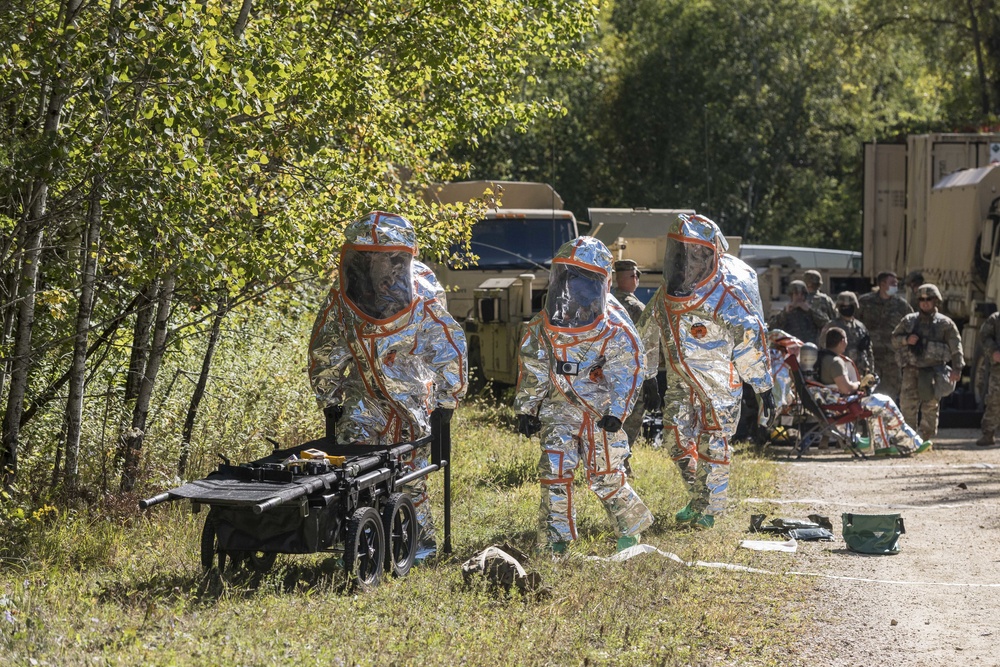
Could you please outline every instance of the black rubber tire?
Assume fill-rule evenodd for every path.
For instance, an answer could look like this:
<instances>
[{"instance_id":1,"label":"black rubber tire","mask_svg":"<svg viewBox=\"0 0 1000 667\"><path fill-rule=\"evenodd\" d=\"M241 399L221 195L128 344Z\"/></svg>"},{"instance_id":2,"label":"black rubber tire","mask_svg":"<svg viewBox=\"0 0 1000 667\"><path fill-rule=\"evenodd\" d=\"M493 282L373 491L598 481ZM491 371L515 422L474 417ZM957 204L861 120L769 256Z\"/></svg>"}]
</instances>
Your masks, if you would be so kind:
<instances>
[{"instance_id":1,"label":"black rubber tire","mask_svg":"<svg viewBox=\"0 0 1000 667\"><path fill-rule=\"evenodd\" d=\"M386 538L386 551L385 568L388 573L396 578L406 576L412 567L416 557L419 528L415 509L412 501L407 493L399 492L389 496L384 506L382 515L383 527Z\"/></svg>"},{"instance_id":2,"label":"black rubber tire","mask_svg":"<svg viewBox=\"0 0 1000 667\"><path fill-rule=\"evenodd\" d=\"M348 525L344 553L345 570L350 581L361 591L370 591L377 587L380 583L385 561L386 541L381 517L375 507L363 507L356 510L352 516Z\"/></svg>"},{"instance_id":3,"label":"black rubber tire","mask_svg":"<svg viewBox=\"0 0 1000 667\"><path fill-rule=\"evenodd\" d=\"M208 516L206 518L201 535L200 551L201 563L204 570L208 571L215 565L216 551L216 539L214 523Z\"/></svg>"},{"instance_id":4,"label":"black rubber tire","mask_svg":"<svg viewBox=\"0 0 1000 667\"><path fill-rule=\"evenodd\" d=\"M201 537L200 553L202 566L205 571L209 571L216 565L220 574L224 572L226 567L227 552L219 549L214 520L210 516L206 518ZM231 559L230 566L232 567L238 559Z\"/></svg>"},{"instance_id":5,"label":"black rubber tire","mask_svg":"<svg viewBox=\"0 0 1000 667\"><path fill-rule=\"evenodd\" d=\"M271 570L275 562L277 556L277 552L250 552L246 561L247 567L259 574L266 574Z\"/></svg>"}]
</instances>

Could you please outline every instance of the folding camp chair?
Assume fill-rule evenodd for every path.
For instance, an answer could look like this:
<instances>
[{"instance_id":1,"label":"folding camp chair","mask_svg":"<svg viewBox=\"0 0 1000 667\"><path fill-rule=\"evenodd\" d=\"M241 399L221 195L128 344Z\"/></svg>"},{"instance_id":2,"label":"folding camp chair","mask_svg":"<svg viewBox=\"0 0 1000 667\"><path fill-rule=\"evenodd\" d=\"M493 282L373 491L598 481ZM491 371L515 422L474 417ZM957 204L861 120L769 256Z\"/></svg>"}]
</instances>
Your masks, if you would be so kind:
<instances>
[{"instance_id":1,"label":"folding camp chair","mask_svg":"<svg viewBox=\"0 0 1000 667\"><path fill-rule=\"evenodd\" d=\"M821 441L824 437L851 452L854 458L868 458L860 450L856 441L856 424L872 416L871 412L861 405L856 397L846 397L833 403L822 403L817 401L809 390L809 386L824 387L817 382L807 379L796 358L792 355L788 361L797 396L802 408L798 428L799 438L792 451L798 459L807 453L812 444Z\"/></svg>"}]
</instances>

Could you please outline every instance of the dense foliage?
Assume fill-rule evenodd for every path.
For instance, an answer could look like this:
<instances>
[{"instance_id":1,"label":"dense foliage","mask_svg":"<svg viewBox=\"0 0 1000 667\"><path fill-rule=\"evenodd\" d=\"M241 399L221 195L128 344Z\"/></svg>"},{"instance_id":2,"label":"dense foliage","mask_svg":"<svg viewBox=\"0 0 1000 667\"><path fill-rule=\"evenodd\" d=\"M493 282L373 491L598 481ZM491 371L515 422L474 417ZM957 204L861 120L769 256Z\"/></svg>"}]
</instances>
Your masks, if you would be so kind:
<instances>
[{"instance_id":1,"label":"dense foliage","mask_svg":"<svg viewBox=\"0 0 1000 667\"><path fill-rule=\"evenodd\" d=\"M619 0L611 5L591 43L601 51L585 70L546 76L537 90L564 100L566 113L526 128L510 124L476 149L465 148L477 175L548 181L565 197L568 206L585 220L587 207L693 208L717 220L727 232L753 242L860 249L862 145L865 141L892 140L911 132L971 130L996 123L1000 110L1000 24L993 0L934 2L795 0Z\"/></svg>"},{"instance_id":2,"label":"dense foliage","mask_svg":"<svg viewBox=\"0 0 1000 667\"><path fill-rule=\"evenodd\" d=\"M97 481L79 461L111 448L110 467L126 491L139 481L151 411L164 399L163 373L181 361L196 379L181 439L190 439L218 339L241 331L241 317L259 323L286 314L290 330L299 331L296 303L317 298L301 281L328 273L346 220L373 208L403 211L416 223L424 255L439 255L466 238L474 216L462 207L438 208L422 202L421 187L461 173L446 149L458 141L483 136L505 121L525 122L551 102L518 94L539 68L563 67L579 60L578 45L593 28L597 2L491 0L472 2L428 0L414 2L293 0L263 3L216 0L28 0L9 3L0 14L0 345L0 386L5 406L0 468L9 484L29 460L30 484L37 488L46 478L71 488ZM105 409L101 436L93 436L94 409ZM95 392L116 398L110 405L93 400Z\"/></svg>"}]
</instances>

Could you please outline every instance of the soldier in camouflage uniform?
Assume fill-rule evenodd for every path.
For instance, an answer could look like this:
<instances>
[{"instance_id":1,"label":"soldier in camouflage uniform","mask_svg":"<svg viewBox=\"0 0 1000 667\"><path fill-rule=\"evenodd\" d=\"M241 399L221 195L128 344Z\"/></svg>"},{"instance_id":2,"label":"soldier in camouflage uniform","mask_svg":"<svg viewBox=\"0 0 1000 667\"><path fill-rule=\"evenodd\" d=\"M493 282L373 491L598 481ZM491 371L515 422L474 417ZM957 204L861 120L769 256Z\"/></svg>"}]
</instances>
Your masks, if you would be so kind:
<instances>
[{"instance_id":1,"label":"soldier in camouflage uniform","mask_svg":"<svg viewBox=\"0 0 1000 667\"><path fill-rule=\"evenodd\" d=\"M1000 311L993 313L981 326L980 337L983 353L990 361L989 385L985 399L985 409L981 424L982 435L976 442L977 446L987 447L995 445L995 433L1000 422Z\"/></svg>"},{"instance_id":2,"label":"soldier in camouflage uniform","mask_svg":"<svg viewBox=\"0 0 1000 667\"><path fill-rule=\"evenodd\" d=\"M906 298L912 309L917 310L919 302L918 295L919 286L925 283L923 275L920 271L915 270L908 273L904 280L906 291Z\"/></svg>"},{"instance_id":3,"label":"soldier in camouflage uniform","mask_svg":"<svg viewBox=\"0 0 1000 667\"><path fill-rule=\"evenodd\" d=\"M845 355L852 360L861 376L874 373L874 367L871 338L866 326L855 317L858 306L858 299L855 293L850 291L846 291L838 294L835 302L838 316L827 324L820 336L820 340L825 340L826 332L833 327L841 329L847 334L847 346Z\"/></svg>"},{"instance_id":4,"label":"soldier in camouflage uniform","mask_svg":"<svg viewBox=\"0 0 1000 667\"><path fill-rule=\"evenodd\" d=\"M780 329L804 342L818 343L820 330L830 321L827 317L809 304L807 287L803 281L796 280L789 283L788 290L790 301L785 308L772 316L767 323L769 329Z\"/></svg>"},{"instance_id":5,"label":"soldier in camouflage uniform","mask_svg":"<svg viewBox=\"0 0 1000 667\"><path fill-rule=\"evenodd\" d=\"M823 281L822 275L819 271L813 270L809 270L805 272L803 281L805 282L807 290L806 300L814 310L820 313L829 320L833 320L836 315L835 303L830 296L822 291Z\"/></svg>"},{"instance_id":6,"label":"soldier in camouflage uniform","mask_svg":"<svg viewBox=\"0 0 1000 667\"><path fill-rule=\"evenodd\" d=\"M634 295L641 273L636 262L632 260L619 260L614 263L615 281L616 285L612 291L612 295L624 306L633 323L637 323L645 308L645 304ZM637 402L632 412L624 422L623 429L627 435L630 446L634 444L641 429L644 411L643 402L649 402L645 400ZM650 391L656 391L655 386L656 379L645 381L643 388L643 395ZM626 460L626 467L631 469Z\"/></svg>"},{"instance_id":7,"label":"soldier in camouflage uniform","mask_svg":"<svg viewBox=\"0 0 1000 667\"><path fill-rule=\"evenodd\" d=\"M938 312L938 306L941 302L941 294L936 286L928 283L918 287L919 311L905 316L896 327L892 334L892 344L899 352L899 362L902 369L902 379L900 408L907 423L917 425L920 436L925 440L936 436L940 401L934 387L934 368L950 364L950 382L955 383L960 377L965 362L958 328L950 318Z\"/></svg>"},{"instance_id":8,"label":"soldier in camouflage uniform","mask_svg":"<svg viewBox=\"0 0 1000 667\"><path fill-rule=\"evenodd\" d=\"M875 367L875 374L879 376L878 393L886 394L898 403L900 396L901 375L895 352L891 342L891 334L902 318L913 311L905 299L897 296L898 286L898 279L895 273L887 271L879 274L877 278L878 290L861 296L856 316L866 327L872 342L872 351Z\"/></svg>"}]
</instances>

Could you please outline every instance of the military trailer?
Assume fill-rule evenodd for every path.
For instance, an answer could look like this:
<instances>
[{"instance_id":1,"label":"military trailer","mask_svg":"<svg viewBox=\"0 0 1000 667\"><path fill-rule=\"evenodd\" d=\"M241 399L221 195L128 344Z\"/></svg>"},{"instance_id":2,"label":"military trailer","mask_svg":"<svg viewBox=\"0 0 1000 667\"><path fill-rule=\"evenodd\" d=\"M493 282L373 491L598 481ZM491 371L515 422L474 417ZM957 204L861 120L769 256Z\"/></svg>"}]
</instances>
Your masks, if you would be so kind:
<instances>
[{"instance_id":1,"label":"military trailer","mask_svg":"<svg viewBox=\"0 0 1000 667\"><path fill-rule=\"evenodd\" d=\"M894 270L901 278L911 271L920 271L927 282L936 283L943 295L942 311L959 325L972 389L956 392L944 406L971 410L971 405L953 405L969 396L981 407L990 366L978 346L978 331L983 321L996 309L1000 293L1000 143L1000 134L962 134L910 135L904 143L873 143L865 145L863 249L864 272L871 277L884 270Z\"/></svg>"}]
</instances>

